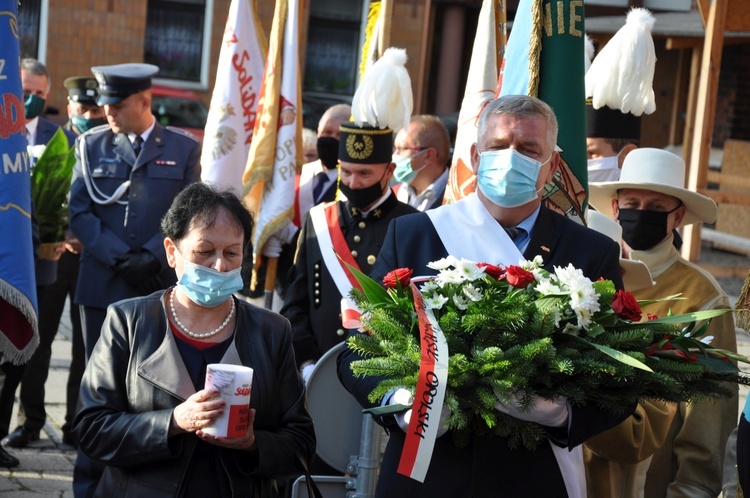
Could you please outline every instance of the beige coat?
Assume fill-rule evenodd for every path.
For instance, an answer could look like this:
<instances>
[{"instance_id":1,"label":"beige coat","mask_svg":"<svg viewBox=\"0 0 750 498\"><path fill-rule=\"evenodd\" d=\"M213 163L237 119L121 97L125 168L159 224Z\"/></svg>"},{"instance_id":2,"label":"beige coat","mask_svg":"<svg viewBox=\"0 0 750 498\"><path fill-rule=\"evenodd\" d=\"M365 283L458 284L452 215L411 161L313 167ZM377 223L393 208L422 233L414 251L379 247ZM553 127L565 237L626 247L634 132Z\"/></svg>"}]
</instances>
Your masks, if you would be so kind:
<instances>
[{"instance_id":1,"label":"beige coat","mask_svg":"<svg viewBox=\"0 0 750 498\"><path fill-rule=\"evenodd\" d=\"M738 399L736 394L729 399L716 401L709 400L696 403L667 404L652 402L640 403L633 416L618 426L587 441L584 447L584 456L587 468L587 484L589 497L714 498L721 492L723 462L727 438L737 423ZM731 308L728 298L717 282L708 272L680 257L670 238L648 251L633 251L631 259L642 260L648 267L657 285L633 292L638 300L659 299L681 293L684 299L659 302L647 306L643 312L665 317L670 310L675 314L714 309ZM715 347L736 352L736 339L733 315L729 313L712 320L706 335L715 337L711 343Z\"/></svg>"},{"instance_id":2,"label":"beige coat","mask_svg":"<svg viewBox=\"0 0 750 498\"><path fill-rule=\"evenodd\" d=\"M665 444L655 453L646 478L645 498L712 498L718 496L722 488L723 463L727 439L737 423L738 401L736 386L726 386L734 390L734 396L728 399L715 401L709 400L693 403L680 403ZM728 297L713 277L706 271L682 258L673 246L671 238L649 251L634 251L630 258L642 260L649 268L656 283L654 287L637 291L634 296L639 299L661 298L681 292L685 300L655 303L644 311L664 317L670 309L676 314L702 310L731 308ZM732 313L713 318L710 324L706 336L713 336L712 346L737 352L735 325Z\"/></svg>"}]
</instances>

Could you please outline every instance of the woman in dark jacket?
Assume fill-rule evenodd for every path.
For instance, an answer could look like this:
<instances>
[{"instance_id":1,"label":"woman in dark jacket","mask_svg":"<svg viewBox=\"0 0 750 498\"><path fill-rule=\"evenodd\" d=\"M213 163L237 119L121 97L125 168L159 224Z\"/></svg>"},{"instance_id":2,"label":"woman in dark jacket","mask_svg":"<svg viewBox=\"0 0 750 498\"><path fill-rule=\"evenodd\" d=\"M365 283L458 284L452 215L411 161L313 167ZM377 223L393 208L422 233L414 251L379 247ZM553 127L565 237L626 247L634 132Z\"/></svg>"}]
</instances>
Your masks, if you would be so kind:
<instances>
[{"instance_id":1,"label":"woman in dark jacket","mask_svg":"<svg viewBox=\"0 0 750 498\"><path fill-rule=\"evenodd\" d=\"M196 182L180 192L161 224L168 262L177 271L177 286L148 296L121 301L109 306L101 337L88 363L82 384L75 431L84 453L107 466L96 490L96 496L246 496L277 497L275 479L302 471L301 461L309 462L315 451L314 427L305 407L305 391L295 367L289 322L283 317L231 297L242 285L240 271L244 245L249 239L253 221L236 196ZM241 364L254 369L248 429L244 436L235 438L213 437L203 431L224 411L224 403L215 389L203 389L207 363Z\"/></svg>"}]
</instances>

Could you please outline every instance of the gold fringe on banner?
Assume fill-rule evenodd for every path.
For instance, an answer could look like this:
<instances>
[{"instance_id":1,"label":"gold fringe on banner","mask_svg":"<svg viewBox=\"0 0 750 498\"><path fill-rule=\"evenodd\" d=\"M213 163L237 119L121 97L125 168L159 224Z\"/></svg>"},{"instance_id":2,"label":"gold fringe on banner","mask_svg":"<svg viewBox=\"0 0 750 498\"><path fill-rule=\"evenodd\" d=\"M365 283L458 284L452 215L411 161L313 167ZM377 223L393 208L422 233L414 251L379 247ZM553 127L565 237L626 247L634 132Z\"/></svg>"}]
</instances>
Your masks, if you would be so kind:
<instances>
[{"instance_id":1,"label":"gold fringe on banner","mask_svg":"<svg viewBox=\"0 0 750 498\"><path fill-rule=\"evenodd\" d=\"M744 283L741 293L735 305L735 313L737 326L750 333L750 271L749 271Z\"/></svg>"},{"instance_id":2,"label":"gold fringe on banner","mask_svg":"<svg viewBox=\"0 0 750 498\"><path fill-rule=\"evenodd\" d=\"M541 55L542 43L542 0L536 0L532 6L532 15L533 19L532 26L532 33L529 54L529 76L528 91L529 96L538 97L540 78Z\"/></svg>"},{"instance_id":3,"label":"gold fringe on banner","mask_svg":"<svg viewBox=\"0 0 750 498\"><path fill-rule=\"evenodd\" d=\"M373 47L373 43L378 43L375 39L377 35L375 28L380 15L381 7L381 0L374 0L370 2L365 33L365 39L362 48L362 50L359 73L360 82L363 78L369 63L375 61L369 61L371 54L374 53Z\"/></svg>"}]
</instances>

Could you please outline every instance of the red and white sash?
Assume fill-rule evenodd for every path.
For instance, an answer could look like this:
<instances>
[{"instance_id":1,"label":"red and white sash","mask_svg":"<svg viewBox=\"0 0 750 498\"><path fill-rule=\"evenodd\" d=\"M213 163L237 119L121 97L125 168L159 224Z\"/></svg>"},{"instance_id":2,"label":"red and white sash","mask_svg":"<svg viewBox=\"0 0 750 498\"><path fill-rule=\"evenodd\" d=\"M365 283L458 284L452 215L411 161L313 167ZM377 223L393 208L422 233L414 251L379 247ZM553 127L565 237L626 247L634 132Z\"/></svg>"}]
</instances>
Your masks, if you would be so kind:
<instances>
[{"instance_id":1,"label":"red and white sash","mask_svg":"<svg viewBox=\"0 0 750 498\"><path fill-rule=\"evenodd\" d=\"M430 463L440 423L440 416L444 402L447 385L449 357L448 345L431 309L426 308L423 297L415 284L430 278L412 279L411 286L420 329L421 358L420 369L412 408L412 412L397 472L423 483Z\"/></svg>"},{"instance_id":2,"label":"red and white sash","mask_svg":"<svg viewBox=\"0 0 750 498\"><path fill-rule=\"evenodd\" d=\"M360 324L359 320L360 312L354 303L348 296L352 287L361 288L355 277L346 267L346 263L359 270L359 266L352 255L340 226L338 206L336 202L329 202L314 207L309 211L322 257L326 267L342 297L341 307L342 311L342 325L346 328L358 328Z\"/></svg>"}]
</instances>

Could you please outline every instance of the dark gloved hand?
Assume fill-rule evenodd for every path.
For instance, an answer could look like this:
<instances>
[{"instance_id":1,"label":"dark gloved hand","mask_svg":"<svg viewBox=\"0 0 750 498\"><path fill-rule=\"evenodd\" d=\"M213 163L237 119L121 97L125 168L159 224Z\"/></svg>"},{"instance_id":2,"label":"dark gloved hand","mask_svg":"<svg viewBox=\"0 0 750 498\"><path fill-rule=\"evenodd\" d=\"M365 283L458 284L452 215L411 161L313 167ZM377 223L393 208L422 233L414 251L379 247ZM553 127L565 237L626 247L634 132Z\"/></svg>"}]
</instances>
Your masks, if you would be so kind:
<instances>
[{"instance_id":1,"label":"dark gloved hand","mask_svg":"<svg viewBox=\"0 0 750 498\"><path fill-rule=\"evenodd\" d=\"M116 258L116 263L114 267L115 272L130 284L141 292L152 292L160 288L161 282L158 275L161 269L161 265L156 257L148 251L138 252L139 253L132 252ZM159 286L155 287L156 282L154 280L158 281Z\"/></svg>"},{"instance_id":2,"label":"dark gloved hand","mask_svg":"<svg viewBox=\"0 0 750 498\"><path fill-rule=\"evenodd\" d=\"M155 273L148 279L142 282L136 286L138 290L141 294L146 295L150 294L154 292L165 288L161 279L160 278L158 273Z\"/></svg>"}]
</instances>

